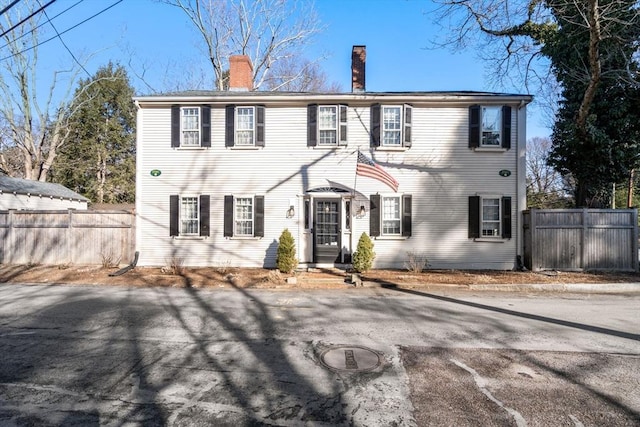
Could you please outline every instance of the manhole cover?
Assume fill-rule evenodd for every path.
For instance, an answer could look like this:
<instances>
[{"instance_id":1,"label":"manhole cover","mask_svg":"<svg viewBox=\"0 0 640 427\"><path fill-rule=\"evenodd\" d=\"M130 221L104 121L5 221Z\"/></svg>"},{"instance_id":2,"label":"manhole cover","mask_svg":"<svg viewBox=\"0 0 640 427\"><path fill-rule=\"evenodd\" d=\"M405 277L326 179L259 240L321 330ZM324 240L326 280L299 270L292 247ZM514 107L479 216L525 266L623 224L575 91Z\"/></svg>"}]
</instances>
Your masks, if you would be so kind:
<instances>
[{"instance_id":1,"label":"manhole cover","mask_svg":"<svg viewBox=\"0 0 640 427\"><path fill-rule=\"evenodd\" d=\"M380 354L373 350L359 346L338 346L327 349L321 353L320 358L321 364L329 369L342 372L353 372L370 371L377 368L380 364Z\"/></svg>"}]
</instances>

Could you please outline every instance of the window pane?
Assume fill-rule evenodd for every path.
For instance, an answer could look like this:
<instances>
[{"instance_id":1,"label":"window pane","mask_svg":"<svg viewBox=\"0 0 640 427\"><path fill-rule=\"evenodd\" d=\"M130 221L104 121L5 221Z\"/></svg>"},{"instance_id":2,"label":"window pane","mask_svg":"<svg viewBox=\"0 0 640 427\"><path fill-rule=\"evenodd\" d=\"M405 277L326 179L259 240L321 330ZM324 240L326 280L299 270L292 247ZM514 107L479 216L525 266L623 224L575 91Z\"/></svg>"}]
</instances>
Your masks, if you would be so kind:
<instances>
[{"instance_id":1,"label":"window pane","mask_svg":"<svg viewBox=\"0 0 640 427\"><path fill-rule=\"evenodd\" d=\"M495 146L500 146L501 113L501 107L482 107L482 145Z\"/></svg>"},{"instance_id":2,"label":"window pane","mask_svg":"<svg viewBox=\"0 0 640 427\"><path fill-rule=\"evenodd\" d=\"M186 235L193 234L198 234L199 230L198 223L198 197L185 197L181 199L181 210L180 214L181 224L181 230L180 234Z\"/></svg>"},{"instance_id":3,"label":"window pane","mask_svg":"<svg viewBox=\"0 0 640 427\"><path fill-rule=\"evenodd\" d=\"M200 133L199 114L199 108L182 108L182 145L187 146L199 146L200 142L199 133Z\"/></svg>"},{"instance_id":4,"label":"window pane","mask_svg":"<svg viewBox=\"0 0 640 427\"><path fill-rule=\"evenodd\" d=\"M337 135L336 129L337 125L337 107L333 106L319 106L318 111L319 141L318 145L336 145Z\"/></svg>"},{"instance_id":5,"label":"window pane","mask_svg":"<svg viewBox=\"0 0 640 427\"><path fill-rule=\"evenodd\" d=\"M383 145L401 145L401 107L383 107Z\"/></svg>"},{"instance_id":6,"label":"window pane","mask_svg":"<svg viewBox=\"0 0 640 427\"><path fill-rule=\"evenodd\" d=\"M382 227L383 234L400 234L400 197L383 197Z\"/></svg>"},{"instance_id":7,"label":"window pane","mask_svg":"<svg viewBox=\"0 0 640 427\"><path fill-rule=\"evenodd\" d=\"M237 114L236 137L235 145L254 145L254 107L237 107Z\"/></svg>"},{"instance_id":8,"label":"window pane","mask_svg":"<svg viewBox=\"0 0 640 427\"><path fill-rule=\"evenodd\" d=\"M235 198L235 228L236 226L235 235L242 235L253 236L253 198Z\"/></svg>"},{"instance_id":9,"label":"window pane","mask_svg":"<svg viewBox=\"0 0 640 427\"><path fill-rule=\"evenodd\" d=\"M482 236L500 236L500 199L496 198L490 199L482 199Z\"/></svg>"}]
</instances>

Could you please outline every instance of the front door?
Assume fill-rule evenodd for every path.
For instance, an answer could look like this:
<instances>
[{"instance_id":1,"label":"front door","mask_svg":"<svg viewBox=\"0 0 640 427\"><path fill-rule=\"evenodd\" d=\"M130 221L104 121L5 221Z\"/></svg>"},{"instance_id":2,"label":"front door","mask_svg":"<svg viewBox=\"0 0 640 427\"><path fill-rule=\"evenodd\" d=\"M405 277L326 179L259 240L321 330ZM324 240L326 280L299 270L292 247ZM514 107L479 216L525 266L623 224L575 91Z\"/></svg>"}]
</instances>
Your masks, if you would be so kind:
<instances>
[{"instance_id":1,"label":"front door","mask_svg":"<svg viewBox=\"0 0 640 427\"><path fill-rule=\"evenodd\" d=\"M340 199L315 199L314 208L313 234L314 238L314 262L319 264L328 263L332 264L341 262L340 253L341 255L340 204Z\"/></svg>"}]
</instances>

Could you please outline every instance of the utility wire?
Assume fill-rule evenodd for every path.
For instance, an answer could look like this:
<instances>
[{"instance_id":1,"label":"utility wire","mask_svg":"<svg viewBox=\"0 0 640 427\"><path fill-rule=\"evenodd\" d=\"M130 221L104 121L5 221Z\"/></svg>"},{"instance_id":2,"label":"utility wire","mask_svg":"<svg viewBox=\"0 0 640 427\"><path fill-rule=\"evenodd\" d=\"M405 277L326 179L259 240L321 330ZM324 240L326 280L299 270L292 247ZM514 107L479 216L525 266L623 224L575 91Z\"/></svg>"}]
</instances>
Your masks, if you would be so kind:
<instances>
[{"instance_id":1,"label":"utility wire","mask_svg":"<svg viewBox=\"0 0 640 427\"><path fill-rule=\"evenodd\" d=\"M37 14L56 1L57 0L50 0L50 1L39 9L35 11L25 18L7 30L0 34L0 38L4 36Z\"/></svg>"},{"instance_id":2,"label":"utility wire","mask_svg":"<svg viewBox=\"0 0 640 427\"><path fill-rule=\"evenodd\" d=\"M73 53L69 48L63 39L55 26L52 21L49 17L46 11L44 11L44 14L48 22L56 33L57 37L79 67L90 77L91 77L90 73L87 71L83 64L81 64ZM40 2L39 0L37 1Z\"/></svg>"},{"instance_id":3,"label":"utility wire","mask_svg":"<svg viewBox=\"0 0 640 427\"><path fill-rule=\"evenodd\" d=\"M124 0L119 0L114 3L106 8L84 20L73 26L63 31L57 35L50 38L44 41L40 42L35 45L25 49L21 51L0 59L0 61L3 61L26 52L34 49L72 30L94 18L105 12Z\"/></svg>"},{"instance_id":4,"label":"utility wire","mask_svg":"<svg viewBox=\"0 0 640 427\"><path fill-rule=\"evenodd\" d=\"M54 20L60 16L64 14L70 10L84 1L85 0L80 0L75 3L57 14L50 19L50 20ZM41 23L30 31L21 35L13 40L12 42L18 41L22 38L23 38L37 30L41 27L47 23ZM5 47L9 46L9 43L7 43L1 47L0 46L0 50L4 49ZM18 1L20 0L15 0Z\"/></svg>"},{"instance_id":5,"label":"utility wire","mask_svg":"<svg viewBox=\"0 0 640 427\"><path fill-rule=\"evenodd\" d=\"M19 2L21 0L14 0L13 2L0 11L0 15L4 14Z\"/></svg>"}]
</instances>

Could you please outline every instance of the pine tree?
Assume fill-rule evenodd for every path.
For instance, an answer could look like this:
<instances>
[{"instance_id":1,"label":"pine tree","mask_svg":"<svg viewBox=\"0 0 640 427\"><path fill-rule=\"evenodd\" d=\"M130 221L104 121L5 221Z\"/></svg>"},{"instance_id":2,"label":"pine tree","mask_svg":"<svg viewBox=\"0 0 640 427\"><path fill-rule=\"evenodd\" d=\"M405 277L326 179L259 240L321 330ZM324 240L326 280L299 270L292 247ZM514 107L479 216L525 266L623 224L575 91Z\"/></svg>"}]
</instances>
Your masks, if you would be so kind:
<instances>
[{"instance_id":1,"label":"pine tree","mask_svg":"<svg viewBox=\"0 0 640 427\"><path fill-rule=\"evenodd\" d=\"M296 251L294 238L287 228L282 233L279 239L276 264L279 271L286 274L290 274L297 268L298 260L296 257Z\"/></svg>"},{"instance_id":2,"label":"pine tree","mask_svg":"<svg viewBox=\"0 0 640 427\"><path fill-rule=\"evenodd\" d=\"M357 246L356 251L353 255L353 259L352 262L354 270L358 272L365 272L371 269L375 255L374 249L374 245L370 238L367 234L363 232L359 239Z\"/></svg>"},{"instance_id":3,"label":"pine tree","mask_svg":"<svg viewBox=\"0 0 640 427\"><path fill-rule=\"evenodd\" d=\"M80 81L71 108L72 114L69 127L69 139L60 151L55 167L52 171L52 180L66 186L90 199L93 203L133 203L135 198L135 107L132 100L134 93L125 70L122 66L110 64L100 68L92 78Z\"/></svg>"}]
</instances>

